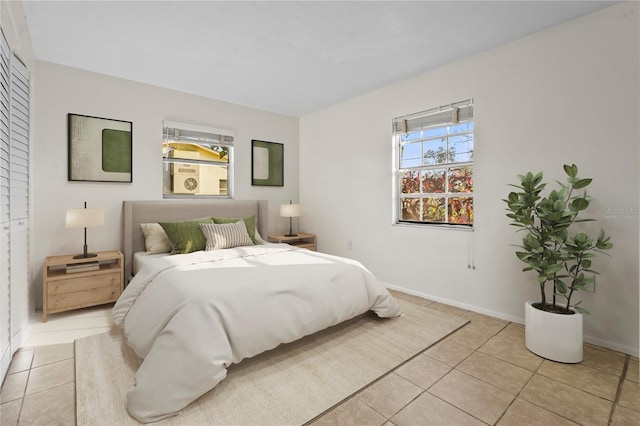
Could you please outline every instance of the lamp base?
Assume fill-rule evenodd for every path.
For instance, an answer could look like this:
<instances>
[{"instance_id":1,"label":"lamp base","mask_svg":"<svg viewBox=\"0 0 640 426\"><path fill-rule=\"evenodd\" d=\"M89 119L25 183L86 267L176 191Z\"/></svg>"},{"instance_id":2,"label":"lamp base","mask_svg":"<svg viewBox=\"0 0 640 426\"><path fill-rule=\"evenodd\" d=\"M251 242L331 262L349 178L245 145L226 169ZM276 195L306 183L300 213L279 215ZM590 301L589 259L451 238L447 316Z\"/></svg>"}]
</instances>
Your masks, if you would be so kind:
<instances>
[{"instance_id":1,"label":"lamp base","mask_svg":"<svg viewBox=\"0 0 640 426\"><path fill-rule=\"evenodd\" d=\"M88 253L84 254L81 254L73 256L74 259L80 259L97 257L97 254L93 253Z\"/></svg>"},{"instance_id":2,"label":"lamp base","mask_svg":"<svg viewBox=\"0 0 640 426\"><path fill-rule=\"evenodd\" d=\"M288 237L295 237L299 235L297 234L286 234L283 236Z\"/></svg>"}]
</instances>

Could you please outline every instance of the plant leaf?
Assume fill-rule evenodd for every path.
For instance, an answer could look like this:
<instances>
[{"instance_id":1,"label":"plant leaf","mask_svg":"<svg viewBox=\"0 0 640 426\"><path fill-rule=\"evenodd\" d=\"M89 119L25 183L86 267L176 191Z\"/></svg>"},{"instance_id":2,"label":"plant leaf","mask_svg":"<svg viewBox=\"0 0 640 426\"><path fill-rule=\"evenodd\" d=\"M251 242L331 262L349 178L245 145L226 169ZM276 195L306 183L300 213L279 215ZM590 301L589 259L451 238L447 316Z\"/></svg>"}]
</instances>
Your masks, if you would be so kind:
<instances>
[{"instance_id":1,"label":"plant leaf","mask_svg":"<svg viewBox=\"0 0 640 426\"><path fill-rule=\"evenodd\" d=\"M575 304L572 308L577 312L578 312L582 314L590 314L590 312L583 308L576 305Z\"/></svg>"},{"instance_id":2,"label":"plant leaf","mask_svg":"<svg viewBox=\"0 0 640 426\"><path fill-rule=\"evenodd\" d=\"M576 198L572 201L571 206L573 210L578 211L584 210L589 207L589 202L587 199L583 198Z\"/></svg>"},{"instance_id":3,"label":"plant leaf","mask_svg":"<svg viewBox=\"0 0 640 426\"><path fill-rule=\"evenodd\" d=\"M585 179L580 179L576 181L575 181L573 185L574 189L581 189L589 185L592 181L592 179L591 178L587 178Z\"/></svg>"},{"instance_id":4,"label":"plant leaf","mask_svg":"<svg viewBox=\"0 0 640 426\"><path fill-rule=\"evenodd\" d=\"M574 178L577 176L577 168L575 165L575 164L571 166L565 164L563 167L565 172L569 177Z\"/></svg>"}]
</instances>

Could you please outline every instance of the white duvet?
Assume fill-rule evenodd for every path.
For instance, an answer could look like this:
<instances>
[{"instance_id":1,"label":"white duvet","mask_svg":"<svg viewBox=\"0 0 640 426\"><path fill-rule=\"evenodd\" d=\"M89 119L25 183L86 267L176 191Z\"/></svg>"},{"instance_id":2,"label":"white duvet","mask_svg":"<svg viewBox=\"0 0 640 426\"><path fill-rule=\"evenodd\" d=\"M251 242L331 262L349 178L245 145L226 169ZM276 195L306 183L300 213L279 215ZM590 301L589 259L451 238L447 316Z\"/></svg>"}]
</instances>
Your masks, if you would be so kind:
<instances>
[{"instance_id":1,"label":"white duvet","mask_svg":"<svg viewBox=\"0 0 640 426\"><path fill-rule=\"evenodd\" d=\"M144 360L135 375L135 382L127 394L129 414L141 422L153 422L177 414L190 403L217 385L226 375L226 369L232 364L352 318L372 309L380 317L400 316L400 308L381 282L356 261L296 248L283 244L268 244L217 251L203 251L154 259L144 265L127 287L114 307L113 314L116 324L123 325L127 343Z\"/></svg>"}]
</instances>

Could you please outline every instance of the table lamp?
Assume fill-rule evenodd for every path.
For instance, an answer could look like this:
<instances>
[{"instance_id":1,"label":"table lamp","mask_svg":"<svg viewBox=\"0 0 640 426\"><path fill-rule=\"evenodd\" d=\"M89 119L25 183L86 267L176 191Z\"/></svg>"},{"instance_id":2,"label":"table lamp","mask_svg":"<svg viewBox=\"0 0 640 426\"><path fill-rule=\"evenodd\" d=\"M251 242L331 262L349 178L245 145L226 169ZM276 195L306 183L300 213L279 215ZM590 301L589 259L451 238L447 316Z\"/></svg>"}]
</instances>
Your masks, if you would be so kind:
<instances>
[{"instance_id":1,"label":"table lamp","mask_svg":"<svg viewBox=\"0 0 640 426\"><path fill-rule=\"evenodd\" d=\"M84 238L83 253L75 256L74 259L92 258L98 255L94 253L88 253L87 238L87 228L90 227L104 226L104 216L103 209L99 208L87 208L87 203L84 201L84 208L75 208L67 209L65 225L66 228L84 228Z\"/></svg>"},{"instance_id":2,"label":"table lamp","mask_svg":"<svg viewBox=\"0 0 640 426\"><path fill-rule=\"evenodd\" d=\"M290 237L298 236L292 232L292 217L300 217L301 213L301 208L299 204L293 204L290 200L290 203L281 205L280 212L280 217L289 217L290 225L289 234L285 234L285 236Z\"/></svg>"}]
</instances>

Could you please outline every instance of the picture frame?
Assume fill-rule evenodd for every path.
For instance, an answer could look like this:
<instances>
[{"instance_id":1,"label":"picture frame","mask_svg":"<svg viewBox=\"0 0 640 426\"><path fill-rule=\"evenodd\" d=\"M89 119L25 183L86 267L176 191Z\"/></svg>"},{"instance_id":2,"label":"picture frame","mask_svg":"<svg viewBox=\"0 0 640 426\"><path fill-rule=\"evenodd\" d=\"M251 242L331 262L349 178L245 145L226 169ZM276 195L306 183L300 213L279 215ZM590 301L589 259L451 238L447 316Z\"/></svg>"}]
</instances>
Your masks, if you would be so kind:
<instances>
[{"instance_id":1,"label":"picture frame","mask_svg":"<svg viewBox=\"0 0 640 426\"><path fill-rule=\"evenodd\" d=\"M117 182L132 183L132 134L133 122L68 113L68 181Z\"/></svg>"},{"instance_id":2,"label":"picture frame","mask_svg":"<svg viewBox=\"0 0 640 426\"><path fill-rule=\"evenodd\" d=\"M252 140L252 186L284 186L284 144L257 140Z\"/></svg>"}]
</instances>

